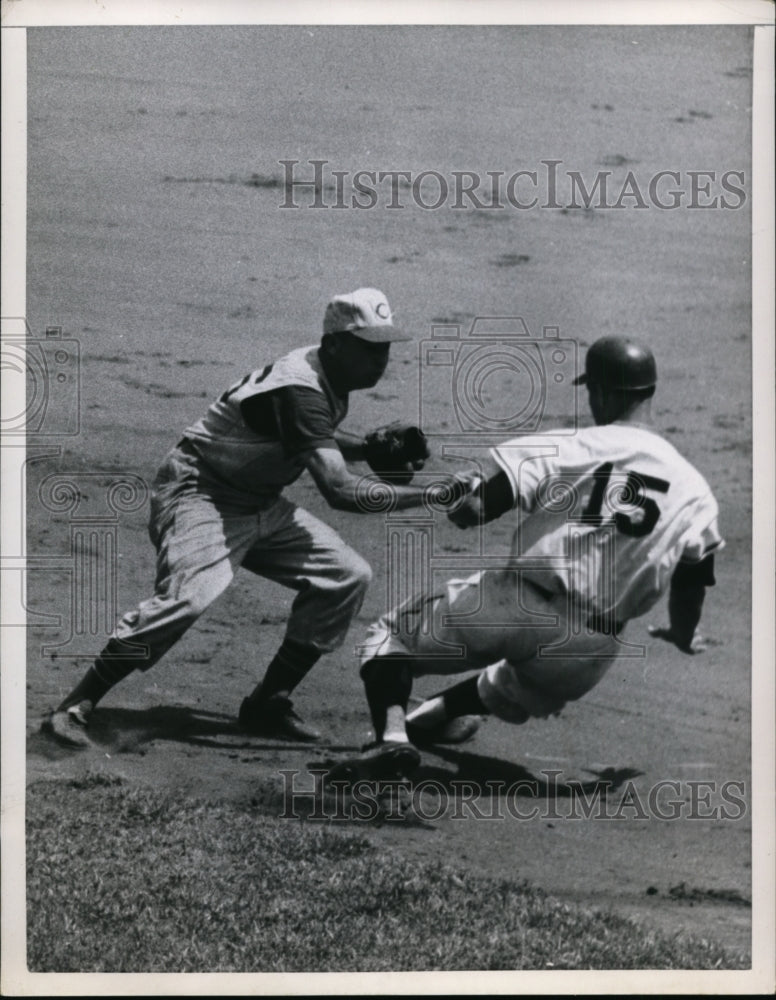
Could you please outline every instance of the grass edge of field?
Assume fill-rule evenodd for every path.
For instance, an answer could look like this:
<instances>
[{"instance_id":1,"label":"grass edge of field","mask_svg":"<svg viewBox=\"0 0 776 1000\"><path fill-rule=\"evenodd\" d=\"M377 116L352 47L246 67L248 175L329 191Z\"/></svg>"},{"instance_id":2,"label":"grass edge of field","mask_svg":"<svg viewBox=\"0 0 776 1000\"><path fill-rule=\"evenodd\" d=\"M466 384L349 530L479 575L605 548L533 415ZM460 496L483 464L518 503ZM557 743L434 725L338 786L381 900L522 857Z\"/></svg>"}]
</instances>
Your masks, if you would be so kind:
<instances>
[{"instance_id":1,"label":"grass edge of field","mask_svg":"<svg viewBox=\"0 0 776 1000\"><path fill-rule=\"evenodd\" d=\"M572 969L745 969L750 959L703 938L673 937L606 910L561 901L526 882L490 878L438 861L407 860L399 849L379 843L348 825L279 819L254 799L251 803L202 801L132 786L122 777L90 774L78 779L45 779L29 785L27 800L27 889L28 967L35 972L305 972Z\"/></svg>"}]
</instances>

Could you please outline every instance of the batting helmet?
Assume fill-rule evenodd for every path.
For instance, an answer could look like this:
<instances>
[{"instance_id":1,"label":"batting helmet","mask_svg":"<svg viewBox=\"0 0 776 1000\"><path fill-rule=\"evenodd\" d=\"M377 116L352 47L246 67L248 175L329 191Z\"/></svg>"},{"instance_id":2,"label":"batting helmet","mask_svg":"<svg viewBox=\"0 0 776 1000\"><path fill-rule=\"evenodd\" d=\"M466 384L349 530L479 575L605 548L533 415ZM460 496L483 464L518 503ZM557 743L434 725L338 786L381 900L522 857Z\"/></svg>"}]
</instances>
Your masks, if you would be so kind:
<instances>
[{"instance_id":1,"label":"batting helmet","mask_svg":"<svg viewBox=\"0 0 776 1000\"><path fill-rule=\"evenodd\" d=\"M592 344L587 353L585 361L585 373L574 379L574 384L586 384L593 383L609 388L620 390L640 390L654 387L657 381L657 374L655 358L650 349L643 345L626 338L613 336L600 338Z\"/></svg>"}]
</instances>

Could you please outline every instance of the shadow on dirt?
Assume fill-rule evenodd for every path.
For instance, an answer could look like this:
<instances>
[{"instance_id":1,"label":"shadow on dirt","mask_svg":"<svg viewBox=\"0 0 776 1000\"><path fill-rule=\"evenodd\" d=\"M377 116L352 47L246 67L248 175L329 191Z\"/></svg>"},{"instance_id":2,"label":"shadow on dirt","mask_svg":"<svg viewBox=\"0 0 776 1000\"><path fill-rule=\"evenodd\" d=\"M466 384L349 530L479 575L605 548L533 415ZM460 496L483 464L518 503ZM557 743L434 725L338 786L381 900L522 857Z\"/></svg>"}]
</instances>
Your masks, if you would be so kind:
<instances>
[{"instance_id":1,"label":"shadow on dirt","mask_svg":"<svg viewBox=\"0 0 776 1000\"><path fill-rule=\"evenodd\" d=\"M361 750L359 744L303 743L252 736L241 731L234 716L179 706L156 706L143 710L122 708L98 709L92 719L88 733L94 749L115 754L145 754L151 744L158 741L173 742L215 750L264 752L275 751L304 751L315 754L324 751L340 754L355 754ZM521 764L488 755L441 746L434 746L423 749L424 762L413 776L413 784L427 783L446 793L459 793L464 784L476 787L478 797L497 798L509 789L509 794L527 798L561 799L582 794L610 793L644 772L628 767L610 767L590 772L594 777L586 781L561 779L562 772L557 769L545 769L535 773ZM28 751L52 759L82 751L60 745L52 736L37 732L28 738ZM311 761L308 766L320 767L321 761Z\"/></svg>"},{"instance_id":2,"label":"shadow on dirt","mask_svg":"<svg viewBox=\"0 0 776 1000\"><path fill-rule=\"evenodd\" d=\"M179 706L157 706L144 710L118 708L100 709L94 713L88 731L95 748L116 753L145 753L148 744L158 741L171 741L208 748L237 751L302 750L323 749L336 752L351 753L359 752L360 746L352 744L297 743L274 738L266 739L244 733L239 729L235 716L203 711ZM28 738L28 750L50 758L73 753L73 748L62 746L51 736L38 731Z\"/></svg>"},{"instance_id":3,"label":"shadow on dirt","mask_svg":"<svg viewBox=\"0 0 776 1000\"><path fill-rule=\"evenodd\" d=\"M522 765L491 756L439 746L425 750L455 767L455 771L431 764L424 765L414 774L416 784L424 781L436 783L447 792L454 791L466 783L477 786L479 795L497 797L510 788L510 794L546 800L602 792L606 793L615 791L627 781L645 773L637 769L626 767L608 767L598 771L588 771L596 777L586 781L574 780L560 781L562 772L556 768L539 771L538 775Z\"/></svg>"}]
</instances>

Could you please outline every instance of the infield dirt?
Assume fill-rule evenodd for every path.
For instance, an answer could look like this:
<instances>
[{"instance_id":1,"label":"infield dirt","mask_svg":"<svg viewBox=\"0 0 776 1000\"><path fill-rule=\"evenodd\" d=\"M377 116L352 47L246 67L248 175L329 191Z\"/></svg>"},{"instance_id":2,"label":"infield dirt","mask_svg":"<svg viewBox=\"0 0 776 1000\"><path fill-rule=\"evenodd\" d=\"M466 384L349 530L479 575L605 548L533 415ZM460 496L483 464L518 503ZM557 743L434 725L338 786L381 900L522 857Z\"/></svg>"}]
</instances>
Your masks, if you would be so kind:
<instances>
[{"instance_id":1,"label":"infield dirt","mask_svg":"<svg viewBox=\"0 0 776 1000\"><path fill-rule=\"evenodd\" d=\"M312 28L40 29L29 32L28 324L38 337L52 325L80 346L80 430L76 436L30 439L27 471L28 556L39 561L28 575L27 781L99 770L199 798L251 800L279 774L357 748L369 738L369 721L352 647L388 601L386 520L331 512L305 476L287 494L333 525L373 565L374 581L345 648L321 661L295 695L299 712L327 731L328 745L317 750L266 744L236 732L235 714L281 640L291 594L245 572L152 672L135 674L108 696L95 717L95 750L74 754L52 746L38 732L41 718L77 681L104 638L104 621L92 620L78 645L69 638L82 577L72 546L79 517L91 518L85 551L115 536L119 613L149 595L155 567L142 495L115 517L103 504L107 484L129 474L149 485L166 451L227 385L286 350L318 341L325 302L333 294L370 284L385 290L399 322L423 342L436 322L468 327L476 316L521 316L535 338L549 325L583 349L600 334L629 332L652 344L660 366L655 425L705 474L719 500L725 545L704 613L708 652L693 659L648 638L647 624L664 620L665 609L632 624L626 639L646 647L646 656L621 660L594 691L555 719L511 727L491 719L473 742L457 750L425 751L420 778L515 781L557 770L560 782L611 778L613 802L631 788L643 804L658 782L677 782L682 817L670 820L625 809L617 819L566 819L562 799L548 798L534 819L439 819L435 830L369 826L369 835L417 858L447 858L481 872L530 881L563 898L611 908L654 926L707 937L746 952L751 936L751 317L749 200L734 209L620 209L421 209L406 188L403 210L310 208L313 192L296 188L297 209L284 209L283 160L299 160L297 177L312 177L311 160L326 160L328 170L543 171L542 161L557 160L589 181L606 169L618 193L631 169L641 179L663 170L696 171L750 171L751 32L737 28ZM457 438L451 379L420 373L418 343L394 345L388 373L375 390L353 395L346 428L363 428L417 414L436 447L431 469L458 467L442 450ZM442 564L467 551L468 537L437 516L433 540ZM78 512L52 494L53 475L77 483L83 497ZM720 789L739 782L744 808L724 819ZM574 416L566 396L548 398L548 419ZM507 519L492 526L493 544L508 544Z\"/></svg>"}]
</instances>

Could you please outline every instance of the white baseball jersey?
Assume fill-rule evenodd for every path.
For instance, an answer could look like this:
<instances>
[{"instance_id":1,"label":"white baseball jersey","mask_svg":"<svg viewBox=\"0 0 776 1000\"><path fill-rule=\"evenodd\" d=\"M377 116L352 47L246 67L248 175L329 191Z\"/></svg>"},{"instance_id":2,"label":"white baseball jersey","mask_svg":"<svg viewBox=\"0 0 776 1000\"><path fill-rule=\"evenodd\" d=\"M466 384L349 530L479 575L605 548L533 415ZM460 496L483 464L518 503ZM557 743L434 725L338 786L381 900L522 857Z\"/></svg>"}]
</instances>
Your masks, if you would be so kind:
<instances>
[{"instance_id":1,"label":"white baseball jersey","mask_svg":"<svg viewBox=\"0 0 776 1000\"><path fill-rule=\"evenodd\" d=\"M621 421L583 429L574 434L517 437L492 449L491 454L510 481L519 520L513 538L512 557L525 576L554 593L569 593L585 614L608 615L622 623L646 613L664 593L678 562L697 563L723 544L717 527L718 506L705 479L671 444L646 426Z\"/></svg>"}]
</instances>

